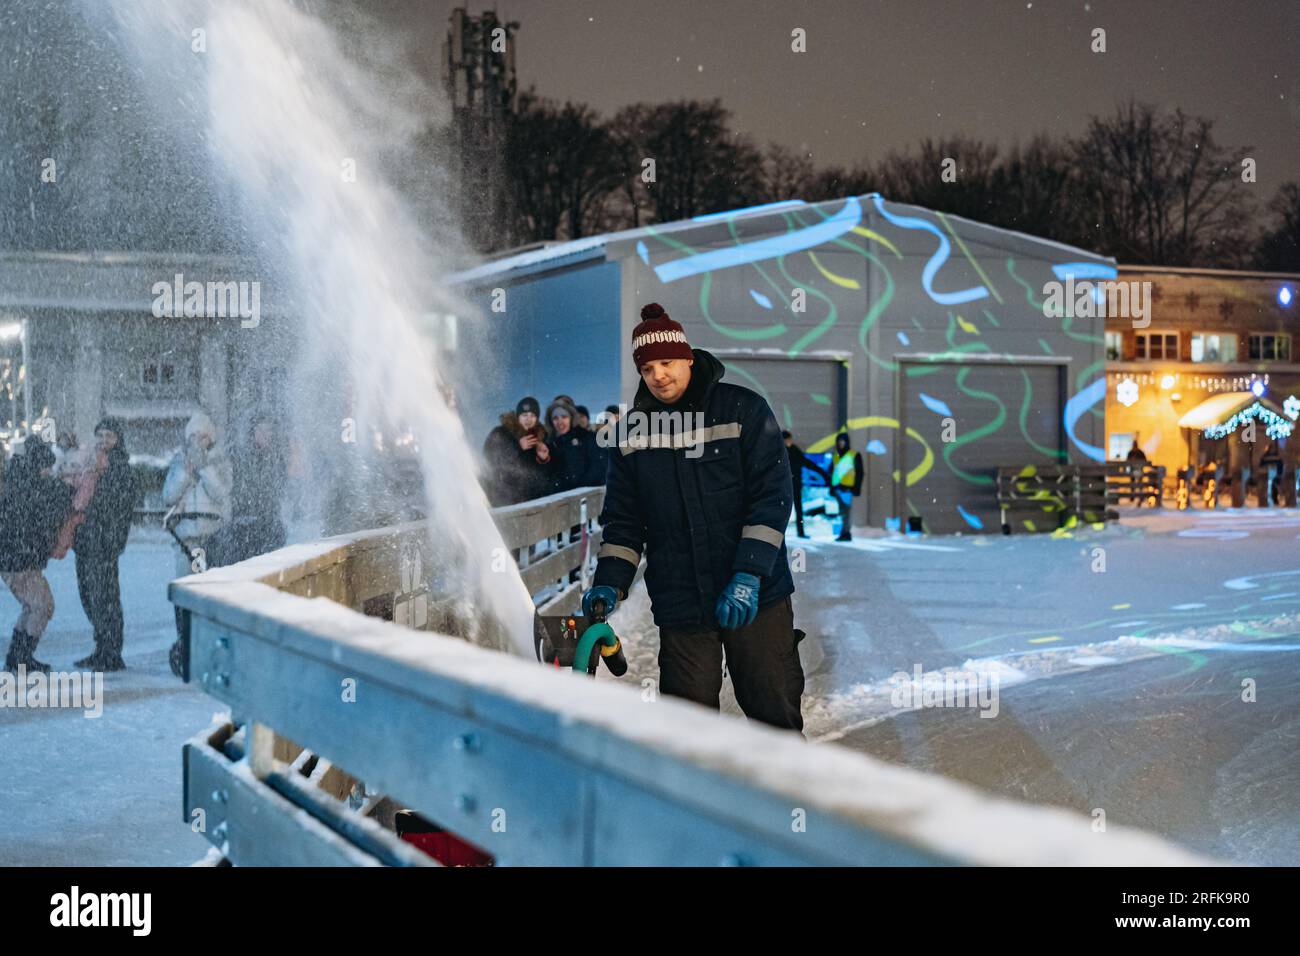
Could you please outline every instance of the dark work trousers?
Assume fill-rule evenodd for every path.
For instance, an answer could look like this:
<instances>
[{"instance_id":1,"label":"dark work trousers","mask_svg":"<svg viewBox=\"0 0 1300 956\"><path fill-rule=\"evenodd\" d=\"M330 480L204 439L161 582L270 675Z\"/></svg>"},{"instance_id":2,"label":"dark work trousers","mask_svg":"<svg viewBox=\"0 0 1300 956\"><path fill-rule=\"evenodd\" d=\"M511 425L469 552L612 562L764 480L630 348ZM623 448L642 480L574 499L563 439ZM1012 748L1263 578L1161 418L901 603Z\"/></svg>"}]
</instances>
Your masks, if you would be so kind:
<instances>
[{"instance_id":1,"label":"dark work trousers","mask_svg":"<svg viewBox=\"0 0 1300 956\"><path fill-rule=\"evenodd\" d=\"M796 479L792 479L792 492L796 521L797 533L801 536L805 535L804 524L804 517L802 501L802 493L803 487L801 482Z\"/></svg>"},{"instance_id":2,"label":"dark work trousers","mask_svg":"<svg viewBox=\"0 0 1300 956\"><path fill-rule=\"evenodd\" d=\"M660 690L667 695L684 698L718 710L724 652L737 700L746 717L784 729L802 730L801 699L805 681L796 645L804 634L794 629L791 598L787 597L763 609L749 626L727 631L716 625L683 625L660 627Z\"/></svg>"},{"instance_id":3,"label":"dark work trousers","mask_svg":"<svg viewBox=\"0 0 1300 956\"><path fill-rule=\"evenodd\" d=\"M831 489L832 493L838 502L840 514L840 529L838 535L841 539L851 537L851 513L853 500L852 489L847 487L837 486Z\"/></svg>"},{"instance_id":4,"label":"dark work trousers","mask_svg":"<svg viewBox=\"0 0 1300 956\"><path fill-rule=\"evenodd\" d=\"M123 647L123 611L121 602L118 572L119 556L75 551L75 566L80 598L84 610L93 627L96 650L109 655L120 655Z\"/></svg>"}]
</instances>

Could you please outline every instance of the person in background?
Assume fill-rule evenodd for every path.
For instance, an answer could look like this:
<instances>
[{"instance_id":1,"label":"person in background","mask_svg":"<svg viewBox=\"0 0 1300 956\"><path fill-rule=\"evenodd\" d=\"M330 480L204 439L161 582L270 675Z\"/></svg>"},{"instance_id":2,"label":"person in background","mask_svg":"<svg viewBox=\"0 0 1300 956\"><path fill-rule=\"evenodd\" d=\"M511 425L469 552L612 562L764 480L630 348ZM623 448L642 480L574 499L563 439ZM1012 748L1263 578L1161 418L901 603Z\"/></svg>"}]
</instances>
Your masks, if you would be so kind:
<instances>
[{"instance_id":1,"label":"person in background","mask_svg":"<svg viewBox=\"0 0 1300 956\"><path fill-rule=\"evenodd\" d=\"M228 515L231 482L230 463L218 444L215 424L207 414L199 410L189 419L184 432L185 444L174 453L164 483L162 497L165 505L182 513L204 513L215 517L184 519L177 524L176 533L192 550L199 549L205 554L204 566L215 566L218 562L208 557L211 539ZM190 558L178 548L174 573L179 577L194 573Z\"/></svg>"},{"instance_id":2,"label":"person in background","mask_svg":"<svg viewBox=\"0 0 1300 956\"><path fill-rule=\"evenodd\" d=\"M542 497L555 491L558 485L557 474L547 440L546 430L539 419L540 408L538 399L527 395L517 403L514 411L501 414L499 423L486 438L483 449L485 467L484 484L490 503L494 506L503 506Z\"/></svg>"},{"instance_id":3,"label":"person in background","mask_svg":"<svg viewBox=\"0 0 1300 956\"><path fill-rule=\"evenodd\" d=\"M584 429L591 430L591 426L589 409L586 406L580 405L575 406L576 415L575 424Z\"/></svg>"},{"instance_id":4,"label":"person in background","mask_svg":"<svg viewBox=\"0 0 1300 956\"><path fill-rule=\"evenodd\" d=\"M1130 484L1132 491L1129 497L1130 501L1134 501L1139 509L1142 505L1143 496L1136 491L1143 473L1143 466L1149 461L1138 443L1139 435L1135 433L1133 442L1126 456L1126 461L1129 465Z\"/></svg>"},{"instance_id":5,"label":"person in background","mask_svg":"<svg viewBox=\"0 0 1300 956\"><path fill-rule=\"evenodd\" d=\"M791 475L795 517L798 537L803 538L810 537L805 533L802 501L803 481L803 469L807 468L821 475L829 487L831 477L820 465L809 459L795 443L790 431L782 431L782 437L787 450Z\"/></svg>"},{"instance_id":6,"label":"person in background","mask_svg":"<svg viewBox=\"0 0 1300 956\"><path fill-rule=\"evenodd\" d=\"M135 480L131 471L121 423L115 418L105 418L95 428L95 458L86 475L94 475L93 490L74 538L76 573L81 602L94 630L95 651L75 663L77 667L100 671L117 671L125 667L122 655L124 628L119 577L119 560L126 544L136 500Z\"/></svg>"},{"instance_id":7,"label":"person in background","mask_svg":"<svg viewBox=\"0 0 1300 956\"><path fill-rule=\"evenodd\" d=\"M852 499L860 495L865 469L860 453L852 451L848 432L842 432L836 435L830 480L830 488L838 503L841 519L841 526L836 541L852 541L851 524Z\"/></svg>"},{"instance_id":8,"label":"person in background","mask_svg":"<svg viewBox=\"0 0 1300 956\"><path fill-rule=\"evenodd\" d=\"M595 434L579 424L577 409L561 397L547 407L547 421L551 428L550 451L555 460L559 479L559 490L568 490L581 487L604 485L608 457L598 445Z\"/></svg>"},{"instance_id":9,"label":"person in background","mask_svg":"<svg viewBox=\"0 0 1300 956\"><path fill-rule=\"evenodd\" d=\"M1260 483L1259 490L1261 507L1267 502L1275 506L1279 503L1279 498L1283 461L1278 442L1275 438L1266 448L1260 460Z\"/></svg>"},{"instance_id":10,"label":"person in background","mask_svg":"<svg viewBox=\"0 0 1300 956\"><path fill-rule=\"evenodd\" d=\"M255 413L249 420L247 430L232 456L231 518L222 535L225 542L217 549L223 564L231 564L284 547L286 532L281 513L282 494L287 478L287 450L277 433L275 420L269 414Z\"/></svg>"},{"instance_id":11,"label":"person in background","mask_svg":"<svg viewBox=\"0 0 1300 956\"><path fill-rule=\"evenodd\" d=\"M0 498L0 577L22 607L2 669L13 673L23 666L28 672L49 672L50 666L34 658L35 650L54 612L54 598L44 572L58 533L71 507L72 491L68 484L52 476L57 458L49 445L33 434L24 441L24 453L11 461Z\"/></svg>"}]
</instances>

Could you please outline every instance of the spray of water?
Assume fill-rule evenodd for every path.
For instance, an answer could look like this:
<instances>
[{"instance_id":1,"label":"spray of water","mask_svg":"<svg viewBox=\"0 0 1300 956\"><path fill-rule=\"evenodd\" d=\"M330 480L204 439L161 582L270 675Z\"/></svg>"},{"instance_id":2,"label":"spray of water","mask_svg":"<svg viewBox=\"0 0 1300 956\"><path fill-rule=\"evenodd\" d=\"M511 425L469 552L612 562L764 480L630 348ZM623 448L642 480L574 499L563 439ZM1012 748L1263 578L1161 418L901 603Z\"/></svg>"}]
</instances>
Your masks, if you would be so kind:
<instances>
[{"instance_id":1,"label":"spray of water","mask_svg":"<svg viewBox=\"0 0 1300 956\"><path fill-rule=\"evenodd\" d=\"M444 399L426 315L473 312L437 281L447 262L439 243L418 226L405 196L380 173L426 126L437 97L390 58L377 38L360 32L344 35L285 0L200 0L145 4L124 0L114 13L139 56L150 57L157 76L184 88L173 99L195 114L220 174L235 186L241 221L261 266L284 277L295 344L290 402L295 429L318 459L355 453L341 441L351 420L363 446L370 427L412 434L421 456L433 556L446 588L460 594L459 619L476 628L472 640L531 656L532 603L491 519L460 421ZM197 30L202 30L202 55L193 53Z\"/></svg>"}]
</instances>

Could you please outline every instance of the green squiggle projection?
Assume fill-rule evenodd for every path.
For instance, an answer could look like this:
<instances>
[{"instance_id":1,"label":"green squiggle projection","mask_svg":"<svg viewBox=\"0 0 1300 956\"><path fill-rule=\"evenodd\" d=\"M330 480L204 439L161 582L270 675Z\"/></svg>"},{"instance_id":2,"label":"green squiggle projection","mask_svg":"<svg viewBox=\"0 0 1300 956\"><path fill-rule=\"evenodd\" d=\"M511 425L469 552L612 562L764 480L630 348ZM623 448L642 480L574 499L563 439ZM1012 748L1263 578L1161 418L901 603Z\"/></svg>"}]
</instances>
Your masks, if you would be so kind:
<instances>
[{"instance_id":1,"label":"green squiggle projection","mask_svg":"<svg viewBox=\"0 0 1300 956\"><path fill-rule=\"evenodd\" d=\"M989 278L984 272L978 262L972 255L962 239L952 227L944 213L936 210L935 214L979 277L999 304L1004 304L1004 301Z\"/></svg>"},{"instance_id":2,"label":"green squiggle projection","mask_svg":"<svg viewBox=\"0 0 1300 956\"><path fill-rule=\"evenodd\" d=\"M712 273L705 273L701 284L699 300L702 314L713 329L721 334L737 339L750 341L767 339L782 335L787 331L787 327L781 321L769 327L754 329L734 329L723 325L714 319L709 308L709 294L712 283ZM649 235L675 250L692 255L696 254L697 250L685 243L658 231L651 226L647 228Z\"/></svg>"},{"instance_id":3,"label":"green squiggle projection","mask_svg":"<svg viewBox=\"0 0 1300 956\"><path fill-rule=\"evenodd\" d=\"M758 329L735 329L724 326L713 318L709 306L709 297L713 278L712 273L705 273L701 282L699 299L700 309L706 320L715 331L736 339L751 341L768 339L785 334L787 327L782 323Z\"/></svg>"},{"instance_id":4,"label":"green squiggle projection","mask_svg":"<svg viewBox=\"0 0 1300 956\"><path fill-rule=\"evenodd\" d=\"M746 381L748 387L755 391L768 403L769 407L776 408L765 388L754 376L747 372L737 363L726 364L726 376L731 377L733 382L736 376Z\"/></svg>"},{"instance_id":5,"label":"green squiggle projection","mask_svg":"<svg viewBox=\"0 0 1300 956\"><path fill-rule=\"evenodd\" d=\"M789 302L789 290L780 286L768 273L760 262L753 262L748 265L755 270L772 293L775 299L785 304L785 308L792 308ZM738 235L736 227L736 221L733 217L727 221L728 232L736 246L744 245L745 241ZM782 216L788 231L793 232L796 228L789 213ZM819 291L800 283L789 280L795 285L819 296L823 295Z\"/></svg>"},{"instance_id":6,"label":"green squiggle projection","mask_svg":"<svg viewBox=\"0 0 1300 956\"><path fill-rule=\"evenodd\" d=\"M965 386L965 380L972 368L964 366L958 373L956 379L958 388L969 397L986 399L995 403L999 409L997 417L991 422L970 431L945 444L943 455L944 462L954 474L968 482L979 485L994 485L994 478L986 475L975 475L964 471L951 463L951 453L962 445L994 433L1000 429L1006 419L1006 409L998 397L991 393L970 389Z\"/></svg>"},{"instance_id":7,"label":"green squiggle projection","mask_svg":"<svg viewBox=\"0 0 1300 956\"><path fill-rule=\"evenodd\" d=\"M978 341L965 343L960 345L955 344L954 335L957 328L955 314L949 311L947 329L945 335L945 340L949 348L937 357L959 356L966 353L977 352L987 352L991 349L986 343ZM905 370L905 375L910 378L926 376L940 371L942 367L938 365L931 365L909 364Z\"/></svg>"},{"instance_id":8,"label":"green squiggle projection","mask_svg":"<svg viewBox=\"0 0 1300 956\"><path fill-rule=\"evenodd\" d=\"M1005 262L1005 268L1011 278L1025 290L1027 301L1034 309L1041 312L1044 304L1040 301L1036 301L1033 297L1033 289L1022 279L1016 274L1014 264L1013 258L1008 257Z\"/></svg>"},{"instance_id":9,"label":"green squiggle projection","mask_svg":"<svg viewBox=\"0 0 1300 956\"><path fill-rule=\"evenodd\" d=\"M787 354L791 357L795 357L810 344L833 327L838 319L838 309L830 296L815 287L811 287L797 281L788 271L785 264L785 255L777 258L777 267L788 282L797 287L806 289L809 293L825 303L829 311L827 317L815 327L804 334L792 345ZM813 253L806 253L811 257Z\"/></svg>"},{"instance_id":10,"label":"green squiggle projection","mask_svg":"<svg viewBox=\"0 0 1300 956\"><path fill-rule=\"evenodd\" d=\"M1025 387L1023 400L1020 408L1018 421L1021 434L1029 445L1042 454L1061 461L1068 461L1068 453L1060 449L1052 449L1039 444L1029 435L1026 424L1028 411L1032 400L1032 386L1027 371L1023 368L1019 368Z\"/></svg>"},{"instance_id":11,"label":"green squiggle projection","mask_svg":"<svg viewBox=\"0 0 1300 956\"><path fill-rule=\"evenodd\" d=\"M1030 305L1040 312L1043 310L1043 302L1034 300L1032 288L1016 274L1013 259L1009 257L1005 262L1005 266L1008 273L1026 292L1026 298ZM1063 333L1069 337L1078 341L1097 343L1104 341L1102 337L1077 332L1072 329L1073 317L1063 315L1061 327Z\"/></svg>"}]
</instances>

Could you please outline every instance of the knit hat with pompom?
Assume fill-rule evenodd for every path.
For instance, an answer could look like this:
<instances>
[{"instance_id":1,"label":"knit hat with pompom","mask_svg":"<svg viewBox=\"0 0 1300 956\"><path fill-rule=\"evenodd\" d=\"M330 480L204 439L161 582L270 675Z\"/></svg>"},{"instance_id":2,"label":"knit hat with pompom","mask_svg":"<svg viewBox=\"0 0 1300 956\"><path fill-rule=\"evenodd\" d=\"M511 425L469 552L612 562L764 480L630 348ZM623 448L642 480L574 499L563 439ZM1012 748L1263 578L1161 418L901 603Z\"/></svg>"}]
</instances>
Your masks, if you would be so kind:
<instances>
[{"instance_id":1,"label":"knit hat with pompom","mask_svg":"<svg viewBox=\"0 0 1300 956\"><path fill-rule=\"evenodd\" d=\"M650 303L641 310L642 321L633 330L632 344L634 363L638 369L648 362L664 359L693 359L693 353L681 325L670 318L659 303Z\"/></svg>"}]
</instances>

